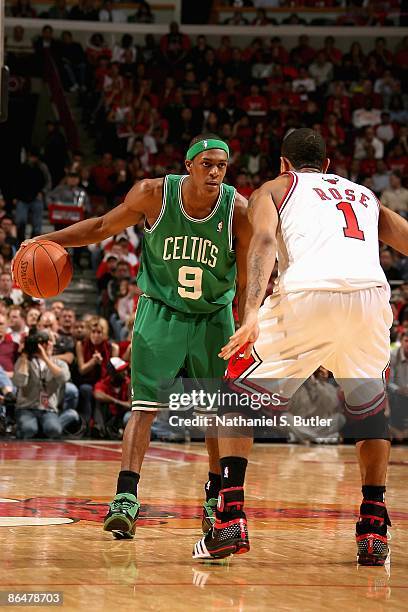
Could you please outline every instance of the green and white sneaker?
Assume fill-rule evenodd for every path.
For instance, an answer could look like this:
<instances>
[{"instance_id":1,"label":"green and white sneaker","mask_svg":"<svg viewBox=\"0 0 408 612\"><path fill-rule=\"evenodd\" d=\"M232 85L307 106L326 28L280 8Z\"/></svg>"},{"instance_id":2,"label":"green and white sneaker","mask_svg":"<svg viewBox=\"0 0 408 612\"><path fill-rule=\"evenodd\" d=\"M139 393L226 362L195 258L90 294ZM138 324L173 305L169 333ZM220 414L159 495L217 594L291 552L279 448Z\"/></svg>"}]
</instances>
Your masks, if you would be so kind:
<instances>
[{"instance_id":1,"label":"green and white sneaker","mask_svg":"<svg viewBox=\"0 0 408 612\"><path fill-rule=\"evenodd\" d=\"M140 508L140 504L135 495L128 493L122 493L115 496L113 501L109 505L109 511L105 517L103 530L112 532L115 538L120 539L132 539L135 534L136 524L139 514Z\"/></svg>"},{"instance_id":2,"label":"green and white sneaker","mask_svg":"<svg viewBox=\"0 0 408 612\"><path fill-rule=\"evenodd\" d=\"M218 500L214 497L203 503L202 528L203 534L207 534L215 523L215 512Z\"/></svg>"}]
</instances>

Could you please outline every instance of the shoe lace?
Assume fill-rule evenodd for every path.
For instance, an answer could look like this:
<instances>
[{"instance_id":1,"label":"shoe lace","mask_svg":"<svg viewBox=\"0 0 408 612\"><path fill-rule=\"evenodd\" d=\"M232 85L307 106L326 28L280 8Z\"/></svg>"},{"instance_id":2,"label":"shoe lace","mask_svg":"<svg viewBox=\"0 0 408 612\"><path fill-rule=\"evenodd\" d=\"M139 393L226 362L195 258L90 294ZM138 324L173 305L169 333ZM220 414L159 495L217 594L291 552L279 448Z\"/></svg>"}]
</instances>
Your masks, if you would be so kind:
<instances>
[{"instance_id":1,"label":"shoe lace","mask_svg":"<svg viewBox=\"0 0 408 612\"><path fill-rule=\"evenodd\" d=\"M120 500L114 500L112 503L112 509L115 510L120 510L124 511L129 512L131 511L134 505L131 501L124 499Z\"/></svg>"}]
</instances>

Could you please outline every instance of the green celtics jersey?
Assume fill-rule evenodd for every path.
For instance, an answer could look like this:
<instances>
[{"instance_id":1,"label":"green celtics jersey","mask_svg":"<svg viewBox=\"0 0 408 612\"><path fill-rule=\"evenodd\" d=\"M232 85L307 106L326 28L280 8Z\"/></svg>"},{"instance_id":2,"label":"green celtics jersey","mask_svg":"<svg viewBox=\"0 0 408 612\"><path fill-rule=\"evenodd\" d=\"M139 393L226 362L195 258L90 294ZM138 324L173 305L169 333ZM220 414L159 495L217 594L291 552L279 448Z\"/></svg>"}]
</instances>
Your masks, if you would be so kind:
<instances>
[{"instance_id":1,"label":"green celtics jersey","mask_svg":"<svg viewBox=\"0 0 408 612\"><path fill-rule=\"evenodd\" d=\"M235 291L236 268L232 240L232 221L236 191L233 187L222 184L217 202L211 213L205 219L196 219L189 216L184 209L182 198L182 185L187 176L169 175L164 178L162 209L158 218L151 228L145 226L141 263L137 281L140 287L148 296L159 300L175 310L187 313L208 313L213 312L232 302Z\"/></svg>"}]
</instances>

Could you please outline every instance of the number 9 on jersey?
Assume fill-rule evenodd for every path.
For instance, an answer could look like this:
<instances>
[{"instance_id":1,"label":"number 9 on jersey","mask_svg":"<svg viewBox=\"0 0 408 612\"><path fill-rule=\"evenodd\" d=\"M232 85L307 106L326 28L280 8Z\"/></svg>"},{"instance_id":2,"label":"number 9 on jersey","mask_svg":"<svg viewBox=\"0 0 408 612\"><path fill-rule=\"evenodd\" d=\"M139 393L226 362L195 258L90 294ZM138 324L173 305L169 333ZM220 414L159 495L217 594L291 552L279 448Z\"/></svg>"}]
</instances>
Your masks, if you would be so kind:
<instances>
[{"instance_id":1,"label":"number 9 on jersey","mask_svg":"<svg viewBox=\"0 0 408 612\"><path fill-rule=\"evenodd\" d=\"M178 293L182 298L197 300L202 296L202 282L203 270L199 267L183 266L179 268L178 281L179 282Z\"/></svg>"}]
</instances>

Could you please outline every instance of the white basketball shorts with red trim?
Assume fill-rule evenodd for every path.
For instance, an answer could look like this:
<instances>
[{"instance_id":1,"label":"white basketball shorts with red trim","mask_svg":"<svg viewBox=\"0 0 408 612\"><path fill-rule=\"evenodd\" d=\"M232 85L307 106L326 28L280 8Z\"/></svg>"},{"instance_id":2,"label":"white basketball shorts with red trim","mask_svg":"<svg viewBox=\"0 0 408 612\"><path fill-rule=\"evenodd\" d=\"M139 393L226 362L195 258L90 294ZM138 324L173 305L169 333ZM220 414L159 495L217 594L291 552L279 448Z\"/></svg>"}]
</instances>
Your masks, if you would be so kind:
<instances>
[{"instance_id":1,"label":"white basketball shorts with red trim","mask_svg":"<svg viewBox=\"0 0 408 612\"><path fill-rule=\"evenodd\" d=\"M260 311L260 334L250 359L245 360L235 356L229 362L227 378L237 379L236 384L247 391L261 387L270 393L278 393L284 405L306 379L310 377L321 365L332 372L345 393L346 409L353 418L363 418L384 408L385 400L384 374L389 364L390 349L389 330L394 318L389 303L388 292L380 286L349 292L315 291L304 291L268 297Z\"/></svg>"}]
</instances>

